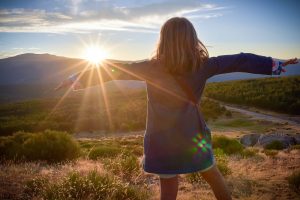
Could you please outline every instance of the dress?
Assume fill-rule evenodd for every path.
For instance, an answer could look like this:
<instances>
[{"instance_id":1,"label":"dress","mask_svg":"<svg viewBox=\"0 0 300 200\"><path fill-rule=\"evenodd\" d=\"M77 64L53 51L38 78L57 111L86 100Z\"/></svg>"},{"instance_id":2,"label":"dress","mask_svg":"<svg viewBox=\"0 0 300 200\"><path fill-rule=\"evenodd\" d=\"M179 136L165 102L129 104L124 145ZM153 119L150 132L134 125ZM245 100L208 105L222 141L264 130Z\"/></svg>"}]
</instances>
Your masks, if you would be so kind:
<instances>
[{"instance_id":1,"label":"dress","mask_svg":"<svg viewBox=\"0 0 300 200\"><path fill-rule=\"evenodd\" d=\"M173 78L158 62L150 61L144 61L135 63L109 63L101 67L100 73L91 73L92 70L85 72L81 77L78 73L78 80L83 88L103 82L111 80L141 80L146 82L147 90L147 113L146 128L144 138L144 161L143 168L145 172L160 174L182 174L194 172L208 168L214 164L214 158L210 136L210 131L206 124L201 111L198 118L197 109L187 99L186 94ZM189 72L183 75L199 101L208 78L218 74L234 72L245 72L259 74L272 75L272 68L273 62L272 58L248 53L239 53L241 54L227 55L209 58L196 73ZM98 77L101 73L101 78Z\"/></svg>"}]
</instances>

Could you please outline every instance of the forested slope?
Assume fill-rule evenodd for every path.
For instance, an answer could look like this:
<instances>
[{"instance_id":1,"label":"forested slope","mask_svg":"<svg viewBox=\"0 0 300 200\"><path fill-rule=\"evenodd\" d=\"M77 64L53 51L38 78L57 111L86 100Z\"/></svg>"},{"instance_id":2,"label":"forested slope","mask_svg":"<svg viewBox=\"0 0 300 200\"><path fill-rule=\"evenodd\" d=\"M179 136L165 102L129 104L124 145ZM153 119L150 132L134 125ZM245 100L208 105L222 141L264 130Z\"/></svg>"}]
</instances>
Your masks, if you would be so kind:
<instances>
[{"instance_id":1,"label":"forested slope","mask_svg":"<svg viewBox=\"0 0 300 200\"><path fill-rule=\"evenodd\" d=\"M243 80L212 83L207 84L204 95L211 98L225 102L243 105L253 106L274 111L291 114L300 114L300 76L292 76L290 77L275 77L256 79Z\"/></svg>"}]
</instances>

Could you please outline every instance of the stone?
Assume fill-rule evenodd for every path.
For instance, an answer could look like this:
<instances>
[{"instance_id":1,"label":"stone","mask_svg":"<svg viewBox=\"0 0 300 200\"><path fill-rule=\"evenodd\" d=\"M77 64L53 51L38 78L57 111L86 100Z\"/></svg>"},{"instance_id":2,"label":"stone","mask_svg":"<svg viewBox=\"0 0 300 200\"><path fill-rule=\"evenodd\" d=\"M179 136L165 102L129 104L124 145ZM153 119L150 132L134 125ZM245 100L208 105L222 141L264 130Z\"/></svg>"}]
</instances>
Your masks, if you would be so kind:
<instances>
[{"instance_id":1,"label":"stone","mask_svg":"<svg viewBox=\"0 0 300 200\"><path fill-rule=\"evenodd\" d=\"M260 136L260 134L249 134L242 136L240 140L240 143L243 144L243 145L248 147L249 146L253 146L257 143Z\"/></svg>"},{"instance_id":2,"label":"stone","mask_svg":"<svg viewBox=\"0 0 300 200\"><path fill-rule=\"evenodd\" d=\"M298 132L297 134L292 137L295 139L296 144L300 144L300 134Z\"/></svg>"},{"instance_id":3,"label":"stone","mask_svg":"<svg viewBox=\"0 0 300 200\"><path fill-rule=\"evenodd\" d=\"M258 139L257 145L265 147L267 145L273 142L274 141L279 141L283 144L284 148L287 148L293 145L297 144L297 142L295 138L295 136L291 136L284 134L277 133L273 133L273 134L260 135L260 137Z\"/></svg>"}]
</instances>

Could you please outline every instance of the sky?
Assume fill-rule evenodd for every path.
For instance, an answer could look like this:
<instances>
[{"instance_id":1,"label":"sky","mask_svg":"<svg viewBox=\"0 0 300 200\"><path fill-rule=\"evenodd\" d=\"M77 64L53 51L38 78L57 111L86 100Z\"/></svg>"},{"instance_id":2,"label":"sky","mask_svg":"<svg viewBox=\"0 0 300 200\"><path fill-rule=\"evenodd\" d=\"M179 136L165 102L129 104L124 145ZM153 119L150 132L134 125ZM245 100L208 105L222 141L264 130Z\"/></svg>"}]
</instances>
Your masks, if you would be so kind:
<instances>
[{"instance_id":1,"label":"sky","mask_svg":"<svg viewBox=\"0 0 300 200\"><path fill-rule=\"evenodd\" d=\"M207 46L210 56L214 56L244 52L252 53L284 59L300 57L300 0L214 0L208 1L194 0L61 0L0 0L0 59L24 53L47 53L67 57L82 58L85 50L88 46L97 44L108 53L107 58L121 60L140 60L150 58L154 51L158 41L160 28L167 19L176 16L188 18L193 24L201 41Z\"/></svg>"}]
</instances>

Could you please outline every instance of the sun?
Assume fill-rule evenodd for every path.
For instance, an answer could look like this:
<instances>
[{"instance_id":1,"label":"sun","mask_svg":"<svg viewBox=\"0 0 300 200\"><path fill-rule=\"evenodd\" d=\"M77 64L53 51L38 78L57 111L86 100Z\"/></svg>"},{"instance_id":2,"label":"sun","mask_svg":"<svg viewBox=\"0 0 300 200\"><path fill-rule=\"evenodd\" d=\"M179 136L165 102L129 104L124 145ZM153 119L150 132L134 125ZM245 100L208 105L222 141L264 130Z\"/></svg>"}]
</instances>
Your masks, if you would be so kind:
<instances>
[{"instance_id":1,"label":"sun","mask_svg":"<svg viewBox=\"0 0 300 200\"><path fill-rule=\"evenodd\" d=\"M83 55L84 59L85 59L91 63L96 65L100 64L106 59L108 55L107 51L105 51L102 47L94 45L93 45L86 47L86 48L83 53Z\"/></svg>"}]
</instances>

